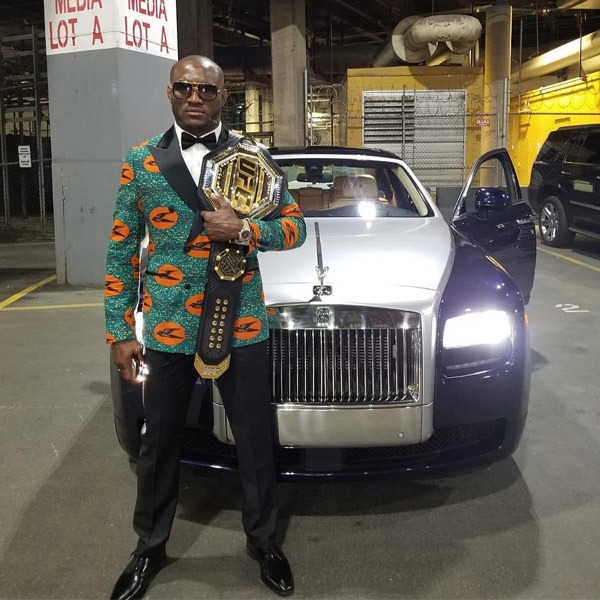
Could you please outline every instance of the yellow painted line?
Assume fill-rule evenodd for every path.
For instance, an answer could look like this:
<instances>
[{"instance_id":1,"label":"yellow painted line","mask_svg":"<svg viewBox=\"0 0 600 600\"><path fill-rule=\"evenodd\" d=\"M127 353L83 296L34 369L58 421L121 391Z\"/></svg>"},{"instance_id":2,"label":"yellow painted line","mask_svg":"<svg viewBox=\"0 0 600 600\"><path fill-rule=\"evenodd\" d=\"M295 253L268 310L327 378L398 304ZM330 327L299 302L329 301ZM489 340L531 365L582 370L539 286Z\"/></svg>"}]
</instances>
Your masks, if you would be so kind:
<instances>
[{"instance_id":1,"label":"yellow painted line","mask_svg":"<svg viewBox=\"0 0 600 600\"><path fill-rule=\"evenodd\" d=\"M56 275L53 275L37 283L30 286L8 298L0 303L0 310L2 310L6 307L20 299L40 287L56 279Z\"/></svg>"},{"instance_id":2,"label":"yellow painted line","mask_svg":"<svg viewBox=\"0 0 600 600\"><path fill-rule=\"evenodd\" d=\"M13 311L45 310L65 309L78 308L83 308L102 307L105 305L102 303L82 303L80 304L73 304L51 305L39 305L12 307L0 309L2 312Z\"/></svg>"},{"instance_id":3,"label":"yellow painted line","mask_svg":"<svg viewBox=\"0 0 600 600\"><path fill-rule=\"evenodd\" d=\"M561 259L597 272L600 272L600 267L592 265L583 261L567 256L552 251L542 247L538 246L538 250L551 255L557 258Z\"/></svg>"}]
</instances>

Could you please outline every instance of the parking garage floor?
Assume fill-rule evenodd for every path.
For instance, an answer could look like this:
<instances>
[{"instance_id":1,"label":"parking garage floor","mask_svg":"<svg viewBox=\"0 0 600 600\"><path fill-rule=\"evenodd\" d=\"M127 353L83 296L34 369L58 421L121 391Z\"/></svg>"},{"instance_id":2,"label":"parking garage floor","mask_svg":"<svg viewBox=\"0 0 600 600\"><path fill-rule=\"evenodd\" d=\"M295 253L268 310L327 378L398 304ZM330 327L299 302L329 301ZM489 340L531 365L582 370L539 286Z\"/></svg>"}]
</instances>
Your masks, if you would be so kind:
<instances>
[{"instance_id":1,"label":"parking garage floor","mask_svg":"<svg viewBox=\"0 0 600 600\"><path fill-rule=\"evenodd\" d=\"M600 599L600 487L599 324L600 244L578 239L570 251L539 247L536 280L529 308L534 368L529 418L522 444L512 458L487 468L442 479L415 482L399 480L281 484L283 546L295 572L297 599L481 598ZM50 599L107 598L136 541L130 525L136 480L117 442L112 421L107 350L103 337L102 289L58 285L54 280L54 251L52 243L0 244L0 598ZM256 599L275 597L260 584L257 567L245 554L236 479L205 479L191 468L183 468L180 505L168 550L171 561L157 576L147 598Z\"/></svg>"}]
</instances>

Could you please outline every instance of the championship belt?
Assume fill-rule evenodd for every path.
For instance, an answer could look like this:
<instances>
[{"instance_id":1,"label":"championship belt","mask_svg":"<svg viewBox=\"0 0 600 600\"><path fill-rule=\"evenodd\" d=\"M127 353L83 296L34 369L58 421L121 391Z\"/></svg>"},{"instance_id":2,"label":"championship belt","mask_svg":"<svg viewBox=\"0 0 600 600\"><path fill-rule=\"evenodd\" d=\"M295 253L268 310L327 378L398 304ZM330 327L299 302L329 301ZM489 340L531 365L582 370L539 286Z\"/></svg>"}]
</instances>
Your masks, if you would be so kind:
<instances>
[{"instance_id":1,"label":"championship belt","mask_svg":"<svg viewBox=\"0 0 600 600\"><path fill-rule=\"evenodd\" d=\"M204 159L199 187L200 200L204 210L217 210L209 194L215 192L223 196L240 218L267 219L278 212L284 189L284 173L275 163L264 147L247 138L237 138L233 144L210 152ZM199 326L194 365L201 377L205 379L216 379L226 371L229 365L239 298L246 266L246 247L230 242L212 242L208 266L208 274Z\"/></svg>"}]
</instances>

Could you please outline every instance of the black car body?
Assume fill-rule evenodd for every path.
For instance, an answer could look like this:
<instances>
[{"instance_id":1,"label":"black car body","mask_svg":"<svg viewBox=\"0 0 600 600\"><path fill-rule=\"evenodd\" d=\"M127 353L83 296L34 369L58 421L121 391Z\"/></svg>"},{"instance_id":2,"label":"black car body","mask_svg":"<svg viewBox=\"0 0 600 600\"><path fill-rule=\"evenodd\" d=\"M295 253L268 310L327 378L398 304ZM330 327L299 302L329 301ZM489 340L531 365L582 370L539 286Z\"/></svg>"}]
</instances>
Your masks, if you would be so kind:
<instances>
[{"instance_id":1,"label":"black car body","mask_svg":"<svg viewBox=\"0 0 600 600\"><path fill-rule=\"evenodd\" d=\"M577 233L600 240L600 125L562 127L550 133L533 164L528 192L528 200L539 216L539 231L542 242L550 246L559 247L569 246L573 241Z\"/></svg>"},{"instance_id":2,"label":"black car body","mask_svg":"<svg viewBox=\"0 0 600 600\"><path fill-rule=\"evenodd\" d=\"M272 149L272 157L285 172L290 192L298 201L307 221L307 239L302 248L282 253L265 253L259 260L269 314L273 421L277 441L275 451L278 472L281 478L441 473L498 460L511 454L519 443L527 414L530 379L530 351L525 307L532 289L537 245L531 209L521 198L516 175L505 149L486 153L473 168L448 224L422 184L400 158L388 152L355 148L312 147L296 149ZM218 388L198 382L188 415L182 461L216 471L237 469L236 450ZM112 377L116 430L122 446L134 459L139 450L143 413L140 388L123 382L113 367Z\"/></svg>"}]
</instances>

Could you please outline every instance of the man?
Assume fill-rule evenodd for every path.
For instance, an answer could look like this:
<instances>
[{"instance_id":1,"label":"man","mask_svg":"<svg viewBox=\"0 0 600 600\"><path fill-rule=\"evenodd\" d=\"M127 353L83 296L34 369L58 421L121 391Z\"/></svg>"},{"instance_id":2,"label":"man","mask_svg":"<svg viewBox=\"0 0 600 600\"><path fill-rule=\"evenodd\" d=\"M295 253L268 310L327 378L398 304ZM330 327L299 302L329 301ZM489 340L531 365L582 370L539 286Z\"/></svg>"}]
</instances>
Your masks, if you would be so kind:
<instances>
[{"instance_id":1,"label":"man","mask_svg":"<svg viewBox=\"0 0 600 600\"><path fill-rule=\"evenodd\" d=\"M261 580L274 592L284 596L293 593L293 579L289 563L275 541L277 510L267 360L268 329L257 255L257 251L282 250L302 245L306 234L303 216L287 190L278 213L267 220L240 219L224 199L212 194L217 210L201 211L197 195L202 159L210 150L198 138L213 134L222 146L234 136L220 123L221 110L227 98L222 68L204 56L188 56L173 66L167 93L176 122L166 133L130 150L125 158L108 249L105 300L107 335L113 360L125 381L136 382L136 371L142 364L147 372L143 387L145 421L137 470L138 490L133 522L139 540L131 560L116 583L110 598L123 600L142 597L153 576L165 565L166 550L178 499L179 453L190 398L198 375L194 367L194 356L206 284L211 244L235 240L240 244L247 262L239 297L229 368L216 380L236 441L243 494L243 522L249 555L260 563ZM144 333L142 346L135 337L133 314L138 303L139 245L148 233L148 261L143 284ZM252 334L248 335L248 318L253 320Z\"/></svg>"}]
</instances>

